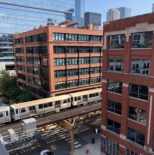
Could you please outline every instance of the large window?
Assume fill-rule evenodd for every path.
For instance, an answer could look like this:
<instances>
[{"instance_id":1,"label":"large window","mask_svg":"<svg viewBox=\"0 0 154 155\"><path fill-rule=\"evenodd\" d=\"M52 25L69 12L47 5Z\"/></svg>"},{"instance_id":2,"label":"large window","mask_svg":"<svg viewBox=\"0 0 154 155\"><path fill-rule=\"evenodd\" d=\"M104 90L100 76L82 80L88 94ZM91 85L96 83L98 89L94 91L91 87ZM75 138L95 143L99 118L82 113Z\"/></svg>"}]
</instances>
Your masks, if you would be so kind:
<instances>
[{"instance_id":1,"label":"large window","mask_svg":"<svg viewBox=\"0 0 154 155\"><path fill-rule=\"evenodd\" d=\"M128 149L127 148L127 152L126 155L140 155L136 153Z\"/></svg>"},{"instance_id":2,"label":"large window","mask_svg":"<svg viewBox=\"0 0 154 155\"><path fill-rule=\"evenodd\" d=\"M128 128L128 130L127 139L128 139L142 146L144 146L145 142L145 134L142 133L138 131L131 128Z\"/></svg>"},{"instance_id":3,"label":"large window","mask_svg":"<svg viewBox=\"0 0 154 155\"><path fill-rule=\"evenodd\" d=\"M110 36L110 39L109 44L110 42L109 47L110 49L119 48L124 48L125 39L125 35L124 34L120 34L118 35L114 35Z\"/></svg>"},{"instance_id":4,"label":"large window","mask_svg":"<svg viewBox=\"0 0 154 155\"><path fill-rule=\"evenodd\" d=\"M101 77L95 77L97 78L92 78L88 79L90 78L85 79L81 79L78 81L79 80L75 80L64 82L59 82L55 83L55 89L57 90L58 89L62 89L67 88L74 87L91 84L100 83L101 79Z\"/></svg>"},{"instance_id":5,"label":"large window","mask_svg":"<svg viewBox=\"0 0 154 155\"><path fill-rule=\"evenodd\" d=\"M108 138L107 139L107 145L106 143L107 150L106 151L111 155L119 155L119 144Z\"/></svg>"},{"instance_id":6,"label":"large window","mask_svg":"<svg viewBox=\"0 0 154 155\"><path fill-rule=\"evenodd\" d=\"M19 65L17 65L17 70L23 71L24 73L25 69L25 66Z\"/></svg>"},{"instance_id":7,"label":"large window","mask_svg":"<svg viewBox=\"0 0 154 155\"><path fill-rule=\"evenodd\" d=\"M108 81L108 91L114 92L115 93L122 94L122 83L120 82L109 80Z\"/></svg>"},{"instance_id":8,"label":"large window","mask_svg":"<svg viewBox=\"0 0 154 155\"><path fill-rule=\"evenodd\" d=\"M54 60L54 66L64 66L65 64L65 59L63 58L57 58L55 59Z\"/></svg>"},{"instance_id":9,"label":"large window","mask_svg":"<svg viewBox=\"0 0 154 155\"><path fill-rule=\"evenodd\" d=\"M129 108L129 112L128 117L133 120L134 120L143 124L147 124L146 123L147 112L146 111L139 108L133 107L130 106Z\"/></svg>"},{"instance_id":10,"label":"large window","mask_svg":"<svg viewBox=\"0 0 154 155\"><path fill-rule=\"evenodd\" d=\"M145 100L148 100L148 87L146 86L137 85L133 84L130 84L130 96L133 97Z\"/></svg>"},{"instance_id":11,"label":"large window","mask_svg":"<svg viewBox=\"0 0 154 155\"><path fill-rule=\"evenodd\" d=\"M24 53L24 48L15 48L15 52L18 53Z\"/></svg>"},{"instance_id":12,"label":"large window","mask_svg":"<svg viewBox=\"0 0 154 155\"><path fill-rule=\"evenodd\" d=\"M121 115L121 109L122 111L121 107L121 103L115 101L109 100L108 101L108 111L110 111L115 113Z\"/></svg>"},{"instance_id":13,"label":"large window","mask_svg":"<svg viewBox=\"0 0 154 155\"><path fill-rule=\"evenodd\" d=\"M124 62L123 59L117 58L118 59L114 58L110 58L109 61L109 70L112 71L123 71L124 66Z\"/></svg>"},{"instance_id":14,"label":"large window","mask_svg":"<svg viewBox=\"0 0 154 155\"><path fill-rule=\"evenodd\" d=\"M66 64L69 65L77 65L78 63L78 58L67 58L66 60Z\"/></svg>"},{"instance_id":15,"label":"large window","mask_svg":"<svg viewBox=\"0 0 154 155\"><path fill-rule=\"evenodd\" d=\"M19 62L24 62L24 60L25 62L24 57L16 57L16 61Z\"/></svg>"},{"instance_id":16,"label":"large window","mask_svg":"<svg viewBox=\"0 0 154 155\"><path fill-rule=\"evenodd\" d=\"M40 59L36 57L27 57L27 63L32 64L40 65Z\"/></svg>"},{"instance_id":17,"label":"large window","mask_svg":"<svg viewBox=\"0 0 154 155\"><path fill-rule=\"evenodd\" d=\"M66 77L65 70L58 70L60 71L55 71L55 78L59 78Z\"/></svg>"},{"instance_id":18,"label":"large window","mask_svg":"<svg viewBox=\"0 0 154 155\"><path fill-rule=\"evenodd\" d=\"M98 63L102 62L102 57L92 57L91 60L92 65L94 63Z\"/></svg>"},{"instance_id":19,"label":"large window","mask_svg":"<svg viewBox=\"0 0 154 155\"><path fill-rule=\"evenodd\" d=\"M139 74L143 74L148 75L150 74L151 62L151 60L141 59L132 59L131 62L131 73Z\"/></svg>"},{"instance_id":20,"label":"large window","mask_svg":"<svg viewBox=\"0 0 154 155\"><path fill-rule=\"evenodd\" d=\"M58 33L53 33L53 40L58 41L86 41L90 42L88 41L97 42L102 42L103 37L101 36L91 35L77 34L72 34Z\"/></svg>"},{"instance_id":21,"label":"large window","mask_svg":"<svg viewBox=\"0 0 154 155\"><path fill-rule=\"evenodd\" d=\"M26 43L36 42L43 41L47 41L47 37L46 33L42 33L42 34L35 35L26 37L25 39Z\"/></svg>"},{"instance_id":22,"label":"large window","mask_svg":"<svg viewBox=\"0 0 154 155\"><path fill-rule=\"evenodd\" d=\"M15 44L23 44L23 38L18 38L20 39L15 39Z\"/></svg>"},{"instance_id":23,"label":"large window","mask_svg":"<svg viewBox=\"0 0 154 155\"><path fill-rule=\"evenodd\" d=\"M116 133L116 134L120 134L120 132L121 124L109 119L107 121L107 129L108 129Z\"/></svg>"},{"instance_id":24,"label":"large window","mask_svg":"<svg viewBox=\"0 0 154 155\"><path fill-rule=\"evenodd\" d=\"M64 53L62 54L67 53L101 53L102 49L102 47L86 47L80 46L82 47L74 46L66 46L68 47L62 46L54 46L54 53L59 54L60 54Z\"/></svg>"},{"instance_id":25,"label":"large window","mask_svg":"<svg viewBox=\"0 0 154 155\"><path fill-rule=\"evenodd\" d=\"M26 80L26 76L22 74L18 74L18 78L24 80Z\"/></svg>"},{"instance_id":26,"label":"large window","mask_svg":"<svg viewBox=\"0 0 154 155\"><path fill-rule=\"evenodd\" d=\"M152 31L150 32L144 32L136 33L132 34L132 48L152 48L152 40L153 32Z\"/></svg>"}]
</instances>

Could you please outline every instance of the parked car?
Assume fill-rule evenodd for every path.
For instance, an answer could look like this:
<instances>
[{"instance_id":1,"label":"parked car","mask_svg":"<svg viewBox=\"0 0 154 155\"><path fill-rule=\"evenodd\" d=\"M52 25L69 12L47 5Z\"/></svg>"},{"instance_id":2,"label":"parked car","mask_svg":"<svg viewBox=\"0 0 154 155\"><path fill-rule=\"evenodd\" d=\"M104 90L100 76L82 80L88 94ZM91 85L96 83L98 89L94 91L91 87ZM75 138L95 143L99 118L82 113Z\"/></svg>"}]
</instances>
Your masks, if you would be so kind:
<instances>
[{"instance_id":1,"label":"parked car","mask_svg":"<svg viewBox=\"0 0 154 155\"><path fill-rule=\"evenodd\" d=\"M40 154L41 155L53 155L55 154L50 151L48 150L43 150Z\"/></svg>"}]
</instances>

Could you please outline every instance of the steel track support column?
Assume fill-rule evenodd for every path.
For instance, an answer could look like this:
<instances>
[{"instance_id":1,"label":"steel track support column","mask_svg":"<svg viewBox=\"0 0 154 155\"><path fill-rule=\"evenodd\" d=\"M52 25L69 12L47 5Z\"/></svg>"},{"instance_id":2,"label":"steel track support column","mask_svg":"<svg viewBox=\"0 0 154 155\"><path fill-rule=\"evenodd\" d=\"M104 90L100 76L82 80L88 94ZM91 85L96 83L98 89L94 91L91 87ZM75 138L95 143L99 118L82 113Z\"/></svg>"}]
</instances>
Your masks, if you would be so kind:
<instances>
[{"instance_id":1,"label":"steel track support column","mask_svg":"<svg viewBox=\"0 0 154 155\"><path fill-rule=\"evenodd\" d=\"M71 150L70 154L73 155L74 151L74 130L73 129L75 125L77 118L76 116L75 118L74 118L72 123L67 122L69 121L64 120L60 121L60 126L67 130L68 132L69 130L69 134L71 138Z\"/></svg>"}]
</instances>

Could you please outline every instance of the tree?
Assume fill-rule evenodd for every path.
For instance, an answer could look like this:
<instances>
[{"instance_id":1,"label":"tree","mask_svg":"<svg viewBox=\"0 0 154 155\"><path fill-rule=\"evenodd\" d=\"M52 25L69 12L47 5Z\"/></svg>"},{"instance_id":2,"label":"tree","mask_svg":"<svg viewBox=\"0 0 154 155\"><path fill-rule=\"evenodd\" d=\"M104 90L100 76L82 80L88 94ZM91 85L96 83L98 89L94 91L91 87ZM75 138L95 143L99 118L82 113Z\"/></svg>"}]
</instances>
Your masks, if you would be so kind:
<instances>
[{"instance_id":1,"label":"tree","mask_svg":"<svg viewBox=\"0 0 154 155\"><path fill-rule=\"evenodd\" d=\"M22 90L17 86L11 86L8 92L7 91L7 96L14 101L17 102L17 98L22 92Z\"/></svg>"},{"instance_id":2,"label":"tree","mask_svg":"<svg viewBox=\"0 0 154 155\"><path fill-rule=\"evenodd\" d=\"M21 93L18 97L17 95L16 101L17 103L21 102L25 102L30 101L34 98L33 97L31 93L29 88L27 86L27 89L26 87L24 91L23 89Z\"/></svg>"},{"instance_id":3,"label":"tree","mask_svg":"<svg viewBox=\"0 0 154 155\"><path fill-rule=\"evenodd\" d=\"M9 90L12 83L11 84L11 79L8 71L7 71L3 69L1 70L0 71L0 91L5 94L7 94L5 93Z\"/></svg>"}]
</instances>

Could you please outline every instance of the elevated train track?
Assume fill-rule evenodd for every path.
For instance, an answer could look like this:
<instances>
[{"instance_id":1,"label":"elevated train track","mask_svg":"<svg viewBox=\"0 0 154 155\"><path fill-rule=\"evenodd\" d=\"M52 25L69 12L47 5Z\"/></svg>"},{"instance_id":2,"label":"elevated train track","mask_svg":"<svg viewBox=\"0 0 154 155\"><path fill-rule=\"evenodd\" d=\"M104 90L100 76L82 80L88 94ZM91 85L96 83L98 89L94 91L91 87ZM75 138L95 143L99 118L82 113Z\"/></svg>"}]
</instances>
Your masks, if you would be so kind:
<instances>
[{"instance_id":1,"label":"elevated train track","mask_svg":"<svg viewBox=\"0 0 154 155\"><path fill-rule=\"evenodd\" d=\"M77 116L78 116L89 113L95 111L100 110L101 108L101 103L95 103L95 104L84 106L80 106L82 107L67 110L67 111L54 114L47 115L42 117L36 118L36 121L37 127L41 127L49 124L57 122L61 120L63 120ZM0 135L4 136L8 135L8 129L12 129L16 132L21 132L22 130L22 126L21 122L13 124L12 124L0 127Z\"/></svg>"}]
</instances>

